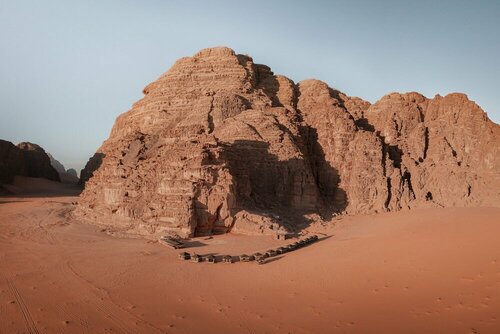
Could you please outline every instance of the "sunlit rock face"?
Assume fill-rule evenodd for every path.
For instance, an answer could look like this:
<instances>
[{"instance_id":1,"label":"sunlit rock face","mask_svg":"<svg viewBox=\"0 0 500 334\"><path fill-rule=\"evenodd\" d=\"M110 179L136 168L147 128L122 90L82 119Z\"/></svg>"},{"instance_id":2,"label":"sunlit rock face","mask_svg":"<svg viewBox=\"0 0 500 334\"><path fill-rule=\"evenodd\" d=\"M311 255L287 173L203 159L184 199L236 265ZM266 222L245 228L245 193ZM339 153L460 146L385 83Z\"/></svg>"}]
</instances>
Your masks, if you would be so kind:
<instances>
[{"instance_id":1,"label":"sunlit rock face","mask_svg":"<svg viewBox=\"0 0 500 334\"><path fill-rule=\"evenodd\" d=\"M126 227L142 234L173 232L184 236L227 232L272 234L285 229L301 228L318 219L327 220L338 214L370 213L427 206L479 205L491 198L493 186L490 180L499 176L499 126L491 122L477 105L461 93L429 99L417 93L389 94L373 105L361 99L350 97L317 80L307 80L296 84L286 77L274 75L268 66L255 64L250 56L238 55L229 48L220 47L202 50L193 56L180 59L163 75L144 89L145 96L133 105L132 109L118 117L110 135L80 174L85 187L76 214L89 221Z\"/></svg>"}]
</instances>

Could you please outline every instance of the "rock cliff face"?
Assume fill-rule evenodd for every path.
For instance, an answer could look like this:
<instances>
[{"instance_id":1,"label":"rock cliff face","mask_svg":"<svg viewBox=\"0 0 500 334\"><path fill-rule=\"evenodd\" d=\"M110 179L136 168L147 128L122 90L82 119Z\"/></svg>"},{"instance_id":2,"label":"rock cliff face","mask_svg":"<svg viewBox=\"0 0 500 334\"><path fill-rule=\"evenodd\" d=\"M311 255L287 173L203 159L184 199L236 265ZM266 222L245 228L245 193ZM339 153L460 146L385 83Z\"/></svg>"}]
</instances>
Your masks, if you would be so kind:
<instances>
[{"instance_id":1,"label":"rock cliff face","mask_svg":"<svg viewBox=\"0 0 500 334\"><path fill-rule=\"evenodd\" d=\"M64 165L57 160L49 153L46 154L49 156L50 162L52 166L57 172L61 174L66 172Z\"/></svg>"},{"instance_id":2,"label":"rock cliff face","mask_svg":"<svg viewBox=\"0 0 500 334\"><path fill-rule=\"evenodd\" d=\"M11 183L15 175L44 178L55 181L61 181L57 172L51 165L50 159L46 152L38 145L26 142L21 143L16 146L10 142L2 140L0 140L0 183Z\"/></svg>"},{"instance_id":3,"label":"rock cliff face","mask_svg":"<svg viewBox=\"0 0 500 334\"><path fill-rule=\"evenodd\" d=\"M22 151L12 143L4 140L0 140L0 184L5 183L11 183L15 175L20 173L24 173L24 160Z\"/></svg>"},{"instance_id":4,"label":"rock cliff face","mask_svg":"<svg viewBox=\"0 0 500 334\"><path fill-rule=\"evenodd\" d=\"M237 231L241 233L272 233L285 228L300 228L317 219L329 220L335 214L369 213L426 206L481 205L485 199L499 194L490 181L500 175L499 154L500 130L475 103L460 93L429 99L417 93L389 94L374 104L344 94L317 80L307 80L296 84L286 77L274 75L269 67L254 63L251 57L236 54L230 49L221 47L202 50L193 56L178 60L171 69L144 89L145 96L129 111L119 116L108 139L91 159L81 174L81 182L87 182L76 214L91 221L123 225L145 234L171 231L184 235Z\"/></svg>"},{"instance_id":5,"label":"rock cliff face","mask_svg":"<svg viewBox=\"0 0 500 334\"><path fill-rule=\"evenodd\" d=\"M66 169L62 163L61 163L56 159L49 153L46 154L50 157L50 162L52 166L58 172L61 182L66 183L75 183L73 184L79 183L79 179L75 170L74 169L70 169L66 170Z\"/></svg>"}]
</instances>

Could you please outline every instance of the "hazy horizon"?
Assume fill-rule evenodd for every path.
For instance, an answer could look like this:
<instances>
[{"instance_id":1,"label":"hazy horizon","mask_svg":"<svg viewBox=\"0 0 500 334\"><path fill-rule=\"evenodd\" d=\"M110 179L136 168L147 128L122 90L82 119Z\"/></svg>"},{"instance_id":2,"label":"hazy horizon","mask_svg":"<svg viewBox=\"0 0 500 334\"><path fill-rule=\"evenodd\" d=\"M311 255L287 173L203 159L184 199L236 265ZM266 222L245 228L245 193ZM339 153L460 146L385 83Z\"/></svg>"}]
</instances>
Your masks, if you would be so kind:
<instances>
[{"instance_id":1,"label":"hazy horizon","mask_svg":"<svg viewBox=\"0 0 500 334\"><path fill-rule=\"evenodd\" d=\"M133 103L142 97L142 89L170 68L178 58L192 55L202 48L225 45L239 53L251 55L255 62L269 65L275 73L284 75L297 82L309 78L316 78L351 96L358 96L373 103L389 92L417 91L428 97L462 91L483 108L495 123L500 123L500 99L497 94L500 83L500 3L491 1L466 2L456 1L405 3L398 1L322 1L310 2L288 1L240 3L225 1L177 3L170 1L46 1L21 1L9 2L0 0L0 37L4 47L0 55L0 138L15 143L28 141L38 144L68 168L80 170L108 136L116 117L129 109Z\"/></svg>"}]
</instances>

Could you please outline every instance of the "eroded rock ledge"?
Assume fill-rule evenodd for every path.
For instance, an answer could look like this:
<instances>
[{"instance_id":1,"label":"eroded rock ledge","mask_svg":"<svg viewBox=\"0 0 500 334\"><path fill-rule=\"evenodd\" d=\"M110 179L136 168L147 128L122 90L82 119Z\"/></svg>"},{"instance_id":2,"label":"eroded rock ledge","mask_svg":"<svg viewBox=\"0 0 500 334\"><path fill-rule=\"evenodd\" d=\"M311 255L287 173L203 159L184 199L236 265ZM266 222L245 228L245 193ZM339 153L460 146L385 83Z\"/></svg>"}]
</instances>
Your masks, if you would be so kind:
<instances>
[{"instance_id":1,"label":"eroded rock ledge","mask_svg":"<svg viewBox=\"0 0 500 334\"><path fill-rule=\"evenodd\" d=\"M467 206L487 204L499 196L494 181L499 179L499 126L489 120L479 106L462 94L452 94L429 99L418 93L391 93L373 105L359 98L350 97L317 80L307 80L296 84L285 76L274 75L269 67L254 63L251 57L237 54L229 48L220 47L202 50L193 56L180 59L163 75L144 89L145 96L133 105L132 109L118 117L110 135L80 174L86 184L76 215L91 221L130 228L139 233L150 234L172 231L182 235L207 234L232 230L242 233L274 233L279 230L305 227L315 220L329 220L335 214L369 213L427 206Z\"/></svg>"}]
</instances>

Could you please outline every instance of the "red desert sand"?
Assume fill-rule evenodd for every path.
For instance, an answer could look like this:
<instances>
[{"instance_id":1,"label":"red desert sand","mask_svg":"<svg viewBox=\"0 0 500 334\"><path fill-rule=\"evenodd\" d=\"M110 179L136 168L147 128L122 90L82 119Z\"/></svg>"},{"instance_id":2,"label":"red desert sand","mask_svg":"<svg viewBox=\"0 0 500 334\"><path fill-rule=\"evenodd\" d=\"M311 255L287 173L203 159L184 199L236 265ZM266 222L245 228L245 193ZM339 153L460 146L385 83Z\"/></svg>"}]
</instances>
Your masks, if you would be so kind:
<instances>
[{"instance_id":1,"label":"red desert sand","mask_svg":"<svg viewBox=\"0 0 500 334\"><path fill-rule=\"evenodd\" d=\"M17 178L13 189L19 194L0 198L0 333L336 333L500 333L500 208L434 208L342 218L324 226L311 227L309 233L320 235L320 241L293 252L277 256L263 266L252 263L217 264L184 262L177 258L178 252L154 241L118 235L112 231L78 222L70 215L78 199L70 188L61 188L48 181L38 181L36 189L28 190L29 179ZM277 241L269 236L245 236L229 234L211 237L192 238L186 250L200 254L240 254L266 250L291 241Z\"/></svg>"}]
</instances>

